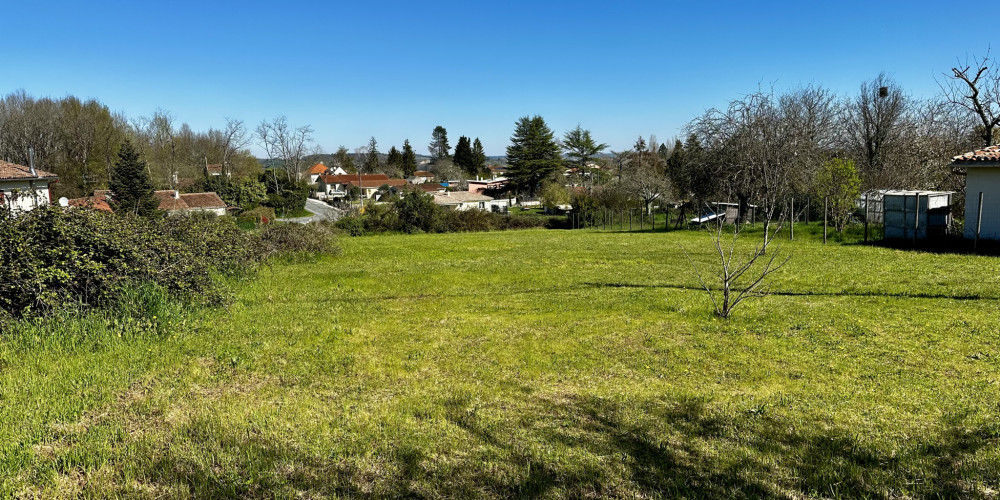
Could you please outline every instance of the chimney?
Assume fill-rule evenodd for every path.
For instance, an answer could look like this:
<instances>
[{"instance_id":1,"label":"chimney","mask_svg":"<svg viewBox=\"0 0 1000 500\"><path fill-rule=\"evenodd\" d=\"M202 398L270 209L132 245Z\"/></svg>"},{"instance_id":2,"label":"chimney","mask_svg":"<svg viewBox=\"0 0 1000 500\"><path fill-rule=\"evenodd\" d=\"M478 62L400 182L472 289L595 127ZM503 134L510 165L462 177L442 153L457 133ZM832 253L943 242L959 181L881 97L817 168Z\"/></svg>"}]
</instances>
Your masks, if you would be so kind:
<instances>
[{"instance_id":1,"label":"chimney","mask_svg":"<svg viewBox=\"0 0 1000 500\"><path fill-rule=\"evenodd\" d=\"M29 166L30 174L33 176L37 177L37 172L35 168L34 161L34 153L33 148L29 148Z\"/></svg>"}]
</instances>

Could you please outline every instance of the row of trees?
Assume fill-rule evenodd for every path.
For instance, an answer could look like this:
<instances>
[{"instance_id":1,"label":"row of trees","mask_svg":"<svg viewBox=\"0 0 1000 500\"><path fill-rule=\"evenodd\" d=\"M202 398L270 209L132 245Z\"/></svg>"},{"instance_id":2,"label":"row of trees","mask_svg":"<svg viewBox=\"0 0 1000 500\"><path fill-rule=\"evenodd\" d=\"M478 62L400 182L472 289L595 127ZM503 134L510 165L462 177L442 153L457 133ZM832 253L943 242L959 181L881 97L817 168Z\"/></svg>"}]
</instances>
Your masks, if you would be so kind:
<instances>
[{"instance_id":1,"label":"row of trees","mask_svg":"<svg viewBox=\"0 0 1000 500\"><path fill-rule=\"evenodd\" d=\"M725 107L710 109L687 124L685 141L675 140L672 146L640 137L630 150L602 154L608 146L594 142L589 132L578 126L558 141L539 115L519 119L507 152L512 188L533 196L540 188L544 198L561 201L573 196L551 186L568 184L562 173L566 166L578 167L577 177L569 183L599 192L604 203L628 203L649 208L658 200L667 196L699 209L714 200L737 201L745 218L753 202L761 219L771 220L795 198L836 196L834 204L840 227L860 191L867 189L939 189L963 192L964 174L950 168L950 157L978 147L996 143L1000 124L1000 72L992 59L984 58L971 65L955 68L941 86L942 94L930 99L916 99L907 95L898 83L884 73L862 83L856 96L840 97L822 86L808 86L780 92L764 88L730 101ZM600 172L587 171L587 165L601 165Z\"/></svg>"},{"instance_id":2,"label":"row of trees","mask_svg":"<svg viewBox=\"0 0 1000 500\"><path fill-rule=\"evenodd\" d=\"M174 118L167 112L157 111L150 116L130 120L124 114L111 112L107 106L94 99L84 101L72 96L59 99L34 98L23 91L16 91L0 99L0 158L23 165L29 164L29 149L34 149L35 167L60 175L60 182L54 185L54 196L81 197L108 186L112 166L125 139L129 138L136 149L147 161L147 174L157 187L177 188L186 181L192 182L203 178L206 164L220 164L226 173L242 176L256 176L260 170L259 163L249 151L250 137L241 121L228 119L222 128L195 133L186 123L176 127Z\"/></svg>"}]
</instances>

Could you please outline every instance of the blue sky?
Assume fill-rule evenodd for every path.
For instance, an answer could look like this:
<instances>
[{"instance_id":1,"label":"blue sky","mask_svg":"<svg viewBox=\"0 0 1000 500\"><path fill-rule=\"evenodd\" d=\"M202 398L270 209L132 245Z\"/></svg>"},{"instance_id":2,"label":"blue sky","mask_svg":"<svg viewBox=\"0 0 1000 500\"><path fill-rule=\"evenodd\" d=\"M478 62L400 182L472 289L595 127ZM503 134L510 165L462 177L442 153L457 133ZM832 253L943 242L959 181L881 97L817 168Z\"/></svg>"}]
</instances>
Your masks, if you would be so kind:
<instances>
[{"instance_id":1,"label":"blue sky","mask_svg":"<svg viewBox=\"0 0 1000 500\"><path fill-rule=\"evenodd\" d=\"M35 96L96 98L131 117L147 116L160 107L197 130L223 126L225 117L242 118L251 128L264 119L285 114L292 125L311 124L317 143L329 152L341 144L353 150L375 135L383 152L407 138L423 154L436 124L446 126L453 146L460 135L481 138L489 155L503 154L517 117L540 114L558 135L579 124L616 150L628 148L640 134L669 141L694 116L763 85L778 89L816 83L844 95L855 93L861 82L885 70L912 96L927 97L939 91L934 78L968 55L985 53L993 30L968 28L974 19L952 7L930 2L701 2L686 4L663 2L547 2L542 0L498 2L286 2L14 2L4 7L4 31L0 36L0 95L22 88Z\"/></svg>"}]
</instances>

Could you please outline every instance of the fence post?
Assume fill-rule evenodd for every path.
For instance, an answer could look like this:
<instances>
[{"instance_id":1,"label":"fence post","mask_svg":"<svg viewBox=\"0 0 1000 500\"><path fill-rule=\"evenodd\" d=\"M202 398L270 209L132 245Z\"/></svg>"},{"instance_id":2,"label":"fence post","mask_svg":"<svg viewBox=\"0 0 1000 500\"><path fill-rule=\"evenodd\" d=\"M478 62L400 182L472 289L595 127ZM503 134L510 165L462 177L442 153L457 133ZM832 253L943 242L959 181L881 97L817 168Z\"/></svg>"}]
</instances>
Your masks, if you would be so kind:
<instances>
[{"instance_id":1,"label":"fence post","mask_svg":"<svg viewBox=\"0 0 1000 500\"><path fill-rule=\"evenodd\" d=\"M643 229L644 221L644 213L642 212L640 212L639 221L640 219L640 231L644 230Z\"/></svg>"},{"instance_id":2,"label":"fence post","mask_svg":"<svg viewBox=\"0 0 1000 500\"><path fill-rule=\"evenodd\" d=\"M912 238L912 245L916 247L917 239L917 235L919 228L919 200L920 196L918 192L915 196L914 224L914 228Z\"/></svg>"},{"instance_id":3,"label":"fence post","mask_svg":"<svg viewBox=\"0 0 1000 500\"><path fill-rule=\"evenodd\" d=\"M823 237L823 243L825 244L827 243L828 219L828 197L824 197L824 204Z\"/></svg>"},{"instance_id":4,"label":"fence post","mask_svg":"<svg viewBox=\"0 0 1000 500\"><path fill-rule=\"evenodd\" d=\"M629 209L629 230L631 233L632 229L632 217L633 209Z\"/></svg>"},{"instance_id":5,"label":"fence post","mask_svg":"<svg viewBox=\"0 0 1000 500\"><path fill-rule=\"evenodd\" d=\"M864 238L864 242L867 243L869 238L869 220L870 216L869 203L869 195L870 194L866 193L864 198L865 202L865 207Z\"/></svg>"},{"instance_id":6,"label":"fence post","mask_svg":"<svg viewBox=\"0 0 1000 500\"><path fill-rule=\"evenodd\" d=\"M977 251L980 237L981 227L982 212L983 198L983 192L979 192L977 212L976 230L974 244L974 251Z\"/></svg>"},{"instance_id":7,"label":"fence post","mask_svg":"<svg viewBox=\"0 0 1000 500\"><path fill-rule=\"evenodd\" d=\"M791 219L790 226L790 240L794 240L794 224L795 220L794 201L794 197L790 199L790 215Z\"/></svg>"}]
</instances>

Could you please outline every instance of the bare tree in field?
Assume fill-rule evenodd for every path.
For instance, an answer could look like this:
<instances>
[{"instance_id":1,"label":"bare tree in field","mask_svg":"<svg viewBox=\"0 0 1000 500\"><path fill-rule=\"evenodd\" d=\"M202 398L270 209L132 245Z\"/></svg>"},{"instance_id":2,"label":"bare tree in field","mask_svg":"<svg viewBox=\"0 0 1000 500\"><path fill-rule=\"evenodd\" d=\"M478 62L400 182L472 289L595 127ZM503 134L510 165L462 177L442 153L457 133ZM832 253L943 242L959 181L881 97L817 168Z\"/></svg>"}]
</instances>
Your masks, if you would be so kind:
<instances>
[{"instance_id":1,"label":"bare tree in field","mask_svg":"<svg viewBox=\"0 0 1000 500\"><path fill-rule=\"evenodd\" d=\"M982 59L973 58L973 63L953 67L946 84L939 84L947 100L952 104L964 109L978 120L976 131L980 141L980 146L989 146L997 142L995 131L1000 124L1000 67L988 52Z\"/></svg>"},{"instance_id":2,"label":"bare tree in field","mask_svg":"<svg viewBox=\"0 0 1000 500\"><path fill-rule=\"evenodd\" d=\"M269 160L279 160L289 180L301 180L304 164L304 158L311 151L310 147L313 141L312 136L313 129L308 125L295 128L288 125L286 116L281 116L269 121L263 121L258 125L256 132L258 143L265 151Z\"/></svg>"},{"instance_id":3,"label":"bare tree in field","mask_svg":"<svg viewBox=\"0 0 1000 500\"><path fill-rule=\"evenodd\" d=\"M707 277L684 249L684 252L695 272L700 284L710 298L717 316L727 319L736 307L748 298L763 297L769 294L767 279L786 264L792 256L782 254L781 248L767 252L767 244L782 227L785 218L781 218L772 229L772 233L763 237L763 241L755 244L749 248L740 245L741 232L734 226L730 235L721 220L717 219L712 237L715 272Z\"/></svg>"}]
</instances>

